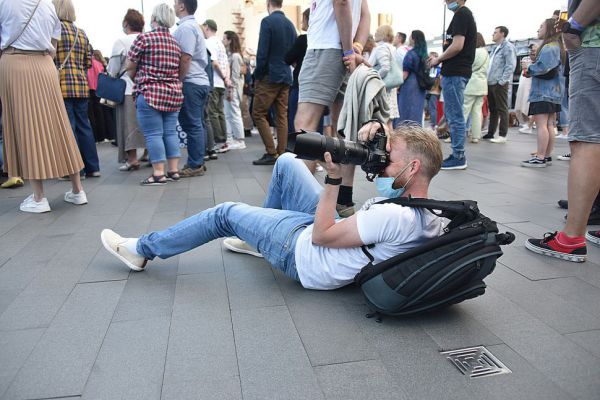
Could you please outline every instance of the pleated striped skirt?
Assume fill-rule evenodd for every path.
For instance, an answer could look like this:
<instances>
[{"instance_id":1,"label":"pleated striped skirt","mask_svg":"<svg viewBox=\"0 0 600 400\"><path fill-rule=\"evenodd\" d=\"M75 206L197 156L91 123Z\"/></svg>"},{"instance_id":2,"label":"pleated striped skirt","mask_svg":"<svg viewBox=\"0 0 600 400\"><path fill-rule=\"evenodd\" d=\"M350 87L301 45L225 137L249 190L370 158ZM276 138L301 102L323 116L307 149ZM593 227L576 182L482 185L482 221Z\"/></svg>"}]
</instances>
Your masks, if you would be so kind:
<instances>
[{"instance_id":1,"label":"pleated striped skirt","mask_svg":"<svg viewBox=\"0 0 600 400\"><path fill-rule=\"evenodd\" d=\"M52 59L48 54L18 50L9 48L0 56L0 97L2 104L2 118L4 142L4 169L11 176L20 176L25 179L51 179L79 172L84 166L68 118L61 92L56 68Z\"/></svg>"}]
</instances>

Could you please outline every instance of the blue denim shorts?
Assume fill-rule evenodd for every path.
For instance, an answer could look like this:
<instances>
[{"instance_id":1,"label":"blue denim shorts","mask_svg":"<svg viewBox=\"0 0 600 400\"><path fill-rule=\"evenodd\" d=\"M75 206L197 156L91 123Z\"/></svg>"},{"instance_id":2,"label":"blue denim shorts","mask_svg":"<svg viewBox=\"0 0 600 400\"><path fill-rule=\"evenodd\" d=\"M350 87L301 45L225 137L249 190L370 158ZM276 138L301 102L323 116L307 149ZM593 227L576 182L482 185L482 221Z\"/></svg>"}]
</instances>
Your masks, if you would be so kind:
<instances>
[{"instance_id":1,"label":"blue denim shorts","mask_svg":"<svg viewBox=\"0 0 600 400\"><path fill-rule=\"evenodd\" d=\"M570 52L570 67L569 114L570 125L569 126L569 141L579 141L600 144L600 48L581 48Z\"/></svg>"}]
</instances>

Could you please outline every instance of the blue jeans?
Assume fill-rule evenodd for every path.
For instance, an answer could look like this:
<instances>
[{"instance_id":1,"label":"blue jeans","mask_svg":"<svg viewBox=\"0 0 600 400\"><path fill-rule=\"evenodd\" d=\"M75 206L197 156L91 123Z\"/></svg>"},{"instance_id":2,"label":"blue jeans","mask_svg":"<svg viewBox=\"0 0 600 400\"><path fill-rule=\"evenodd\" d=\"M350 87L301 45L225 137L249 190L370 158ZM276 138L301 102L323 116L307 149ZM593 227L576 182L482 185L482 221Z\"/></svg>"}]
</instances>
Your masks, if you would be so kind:
<instances>
[{"instance_id":1,"label":"blue jeans","mask_svg":"<svg viewBox=\"0 0 600 400\"><path fill-rule=\"evenodd\" d=\"M136 100L138 122L141 128L145 138L151 164L164 162L168 159L176 158L180 157L179 139L176 131L176 127L178 112L165 112L159 111L149 106L145 100L143 95L139 95Z\"/></svg>"},{"instance_id":2,"label":"blue jeans","mask_svg":"<svg viewBox=\"0 0 600 400\"><path fill-rule=\"evenodd\" d=\"M184 103L179 113L179 122L183 130L187 135L187 142L188 156L187 165L193 168L197 168L204 164L204 157L206 150L207 133L204 124L204 111L207 104L210 87L183 82Z\"/></svg>"},{"instance_id":3,"label":"blue jeans","mask_svg":"<svg viewBox=\"0 0 600 400\"><path fill-rule=\"evenodd\" d=\"M285 153L279 157L275 165L266 200L263 208L251 206L241 203L226 202L192 216L165 230L146 234L140 237L137 246L137 252L149 259L156 257L167 258L188 251L220 237L237 236L255 248L276 268L292 279L299 281L295 261L295 246L299 235L306 227L314 222L314 216L322 188L301 160L297 160L291 153Z\"/></svg>"},{"instance_id":4,"label":"blue jeans","mask_svg":"<svg viewBox=\"0 0 600 400\"><path fill-rule=\"evenodd\" d=\"M99 162L95 140L88 116L88 106L89 100L86 98L64 98L65 106L72 129L81 155L84 163L84 170L86 174L100 171Z\"/></svg>"},{"instance_id":5,"label":"blue jeans","mask_svg":"<svg viewBox=\"0 0 600 400\"><path fill-rule=\"evenodd\" d=\"M450 130L451 138L451 144L454 157L460 159L464 157L465 150L464 146L466 134L466 125L463 112L464 98L464 92L468 79L464 77L456 76L447 77L443 75L442 80L442 85L444 101L444 113Z\"/></svg>"},{"instance_id":6,"label":"blue jeans","mask_svg":"<svg viewBox=\"0 0 600 400\"><path fill-rule=\"evenodd\" d=\"M430 118L430 125L433 127L437 125L437 104L439 97L438 95L434 94L430 94L430 96L428 100L428 107Z\"/></svg>"}]
</instances>

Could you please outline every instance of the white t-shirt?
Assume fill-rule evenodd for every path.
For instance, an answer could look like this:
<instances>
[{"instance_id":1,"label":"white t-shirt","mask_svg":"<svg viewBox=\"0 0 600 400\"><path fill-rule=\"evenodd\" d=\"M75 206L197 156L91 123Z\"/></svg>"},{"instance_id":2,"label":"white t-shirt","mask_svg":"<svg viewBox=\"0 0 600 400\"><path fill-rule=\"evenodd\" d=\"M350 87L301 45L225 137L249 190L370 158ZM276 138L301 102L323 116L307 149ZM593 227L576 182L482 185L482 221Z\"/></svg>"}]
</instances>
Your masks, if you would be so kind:
<instances>
[{"instance_id":1,"label":"white t-shirt","mask_svg":"<svg viewBox=\"0 0 600 400\"><path fill-rule=\"evenodd\" d=\"M206 39L206 47L210 52L212 61L216 61L221 69L225 76L229 76L229 64L227 54L224 46L222 42L215 36ZM214 87L220 88L224 88L225 84L223 78L218 74L216 70L213 70Z\"/></svg>"},{"instance_id":2,"label":"white t-shirt","mask_svg":"<svg viewBox=\"0 0 600 400\"><path fill-rule=\"evenodd\" d=\"M15 48L23 50L42 51L46 50L53 51L55 50L51 43L51 39L61 40L61 24L56 14L54 6L50 0L42 0L33 14L31 20L19 38L17 37L22 31L30 17L39 0L0 0L0 48L4 50L14 39L18 38L11 46Z\"/></svg>"},{"instance_id":3,"label":"white t-shirt","mask_svg":"<svg viewBox=\"0 0 600 400\"><path fill-rule=\"evenodd\" d=\"M395 55L397 63L401 66L403 66L403 62L404 58L408 52L409 51L411 50L411 47L404 45L400 45L402 46L397 47L395 51Z\"/></svg>"},{"instance_id":4,"label":"white t-shirt","mask_svg":"<svg viewBox=\"0 0 600 400\"><path fill-rule=\"evenodd\" d=\"M335 16L333 5L333 0L312 0L310 11L310 21L309 28L307 33L308 49L342 49L341 42ZM356 33L361 15L361 8L362 0L351 0L352 16L352 41Z\"/></svg>"},{"instance_id":5,"label":"white t-shirt","mask_svg":"<svg viewBox=\"0 0 600 400\"><path fill-rule=\"evenodd\" d=\"M127 54L133 43L137 37L139 33L133 33L125 36L119 39L114 43L109 62L107 68L107 72L112 76L120 76L125 70L125 66L127 58ZM125 95L132 95L133 87L133 82L126 72L121 78L126 82L126 88Z\"/></svg>"},{"instance_id":6,"label":"white t-shirt","mask_svg":"<svg viewBox=\"0 0 600 400\"><path fill-rule=\"evenodd\" d=\"M394 204L373 204L385 198L378 197L369 199L357 213L357 227L362 243L376 245L368 251L374 258L375 264L411 249L421 244L427 239L439 236L443 233L443 219L436 216L426 210L408 207L404 207ZM299 236L296 244L295 253L296 266L302 286L308 289L330 290L345 286L352 282L355 276L364 266L368 264L369 260L360 247L348 248L328 248L312 244L312 234L314 225L310 225Z\"/></svg>"}]
</instances>

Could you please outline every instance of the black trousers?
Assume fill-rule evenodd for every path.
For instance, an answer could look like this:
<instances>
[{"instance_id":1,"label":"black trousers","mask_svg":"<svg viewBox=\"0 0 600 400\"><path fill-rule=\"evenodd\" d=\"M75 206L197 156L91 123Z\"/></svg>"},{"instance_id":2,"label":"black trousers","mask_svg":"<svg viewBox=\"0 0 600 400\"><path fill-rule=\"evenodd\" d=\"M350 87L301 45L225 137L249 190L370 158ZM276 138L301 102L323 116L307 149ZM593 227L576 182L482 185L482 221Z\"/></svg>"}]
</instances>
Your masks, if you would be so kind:
<instances>
[{"instance_id":1,"label":"black trousers","mask_svg":"<svg viewBox=\"0 0 600 400\"><path fill-rule=\"evenodd\" d=\"M504 86L496 84L497 85L489 85L488 90L489 118L488 135L494 135L499 124L499 135L503 137L507 135L509 123L508 98L508 84Z\"/></svg>"}]
</instances>

